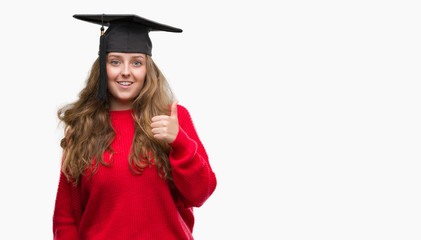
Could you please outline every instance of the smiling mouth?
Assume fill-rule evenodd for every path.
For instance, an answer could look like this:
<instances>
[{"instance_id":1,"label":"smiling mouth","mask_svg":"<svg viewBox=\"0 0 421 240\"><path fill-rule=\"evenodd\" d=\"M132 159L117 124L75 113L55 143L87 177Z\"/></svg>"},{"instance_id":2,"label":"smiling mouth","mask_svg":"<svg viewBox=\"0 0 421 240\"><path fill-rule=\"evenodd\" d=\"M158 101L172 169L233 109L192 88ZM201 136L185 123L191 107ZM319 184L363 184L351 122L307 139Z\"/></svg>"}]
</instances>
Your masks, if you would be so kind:
<instances>
[{"instance_id":1,"label":"smiling mouth","mask_svg":"<svg viewBox=\"0 0 421 240\"><path fill-rule=\"evenodd\" d=\"M124 82L116 82L120 85L125 86L129 86L133 84L133 82L126 82L122 81Z\"/></svg>"}]
</instances>

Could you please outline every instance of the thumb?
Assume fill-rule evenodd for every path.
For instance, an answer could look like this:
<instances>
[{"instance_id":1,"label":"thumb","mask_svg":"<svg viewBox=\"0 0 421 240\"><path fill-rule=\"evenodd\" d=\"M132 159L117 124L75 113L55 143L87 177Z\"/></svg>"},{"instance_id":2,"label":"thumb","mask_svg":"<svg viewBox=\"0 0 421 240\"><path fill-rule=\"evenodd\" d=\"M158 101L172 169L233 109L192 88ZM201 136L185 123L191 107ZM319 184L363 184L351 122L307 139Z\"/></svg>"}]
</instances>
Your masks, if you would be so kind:
<instances>
[{"instance_id":1,"label":"thumb","mask_svg":"<svg viewBox=\"0 0 421 240\"><path fill-rule=\"evenodd\" d=\"M178 100L175 100L172 105L171 108L171 114L170 116L172 117L176 117L177 119L177 108Z\"/></svg>"}]
</instances>

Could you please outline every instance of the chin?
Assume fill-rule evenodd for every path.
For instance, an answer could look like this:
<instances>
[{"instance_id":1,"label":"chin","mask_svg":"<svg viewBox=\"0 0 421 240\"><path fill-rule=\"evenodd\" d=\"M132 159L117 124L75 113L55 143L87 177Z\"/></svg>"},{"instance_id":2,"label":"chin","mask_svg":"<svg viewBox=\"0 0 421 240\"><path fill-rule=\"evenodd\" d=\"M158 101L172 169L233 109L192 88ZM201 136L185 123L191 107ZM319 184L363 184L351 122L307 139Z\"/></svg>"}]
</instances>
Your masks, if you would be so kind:
<instances>
[{"instance_id":1,"label":"chin","mask_svg":"<svg viewBox=\"0 0 421 240\"><path fill-rule=\"evenodd\" d=\"M122 96L116 95L118 96L112 96L112 99L118 102L123 102L121 103L127 102L131 102L137 97L129 96Z\"/></svg>"},{"instance_id":2,"label":"chin","mask_svg":"<svg viewBox=\"0 0 421 240\"><path fill-rule=\"evenodd\" d=\"M117 101L126 103L130 102L134 102L132 101L136 98L118 98Z\"/></svg>"}]
</instances>

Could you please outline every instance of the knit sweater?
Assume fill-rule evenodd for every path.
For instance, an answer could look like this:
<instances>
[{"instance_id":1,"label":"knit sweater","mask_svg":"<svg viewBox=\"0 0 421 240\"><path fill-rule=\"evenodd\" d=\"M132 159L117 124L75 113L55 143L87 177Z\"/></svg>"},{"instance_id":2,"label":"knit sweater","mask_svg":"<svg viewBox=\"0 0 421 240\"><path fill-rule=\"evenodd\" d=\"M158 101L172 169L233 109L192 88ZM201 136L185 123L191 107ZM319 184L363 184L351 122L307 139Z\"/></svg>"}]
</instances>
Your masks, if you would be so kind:
<instances>
[{"instance_id":1,"label":"knit sweater","mask_svg":"<svg viewBox=\"0 0 421 240\"><path fill-rule=\"evenodd\" d=\"M196 132L190 116L186 109L178 104L177 108L179 125L179 132L174 142L170 144L172 150L169 155L175 188L170 187L168 181L160 177L155 165L145 168L142 174L136 175L130 169L128 160L134 133L134 121L131 114L131 110L123 111L110 111L110 119L116 134L111 146L114 152L112 156L106 151L103 156L103 160L113 163L108 167L100 164L97 170L90 179L85 174L77 186L73 186L61 172L53 217L53 232L55 240L120 240L148 240L155 239L170 240L193 239L192 232L194 223L193 208L201 206L213 192L216 186L216 178L209 164L207 154Z\"/></svg>"}]
</instances>

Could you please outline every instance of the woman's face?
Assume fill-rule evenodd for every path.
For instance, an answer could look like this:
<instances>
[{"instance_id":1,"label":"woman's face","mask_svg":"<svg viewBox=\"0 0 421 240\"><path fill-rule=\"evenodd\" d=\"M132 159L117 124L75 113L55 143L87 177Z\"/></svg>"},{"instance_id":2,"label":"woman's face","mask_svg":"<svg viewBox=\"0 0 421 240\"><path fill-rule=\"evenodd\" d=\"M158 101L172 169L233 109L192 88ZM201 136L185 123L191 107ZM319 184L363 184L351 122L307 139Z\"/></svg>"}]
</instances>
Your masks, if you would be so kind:
<instances>
[{"instance_id":1,"label":"woman's face","mask_svg":"<svg viewBox=\"0 0 421 240\"><path fill-rule=\"evenodd\" d=\"M110 105L110 110L127 110L132 108L132 101L139 95L144 83L146 75L146 55L141 53L129 53L109 52L107 58L107 73L108 81L107 79L108 89L111 94Z\"/></svg>"}]
</instances>

